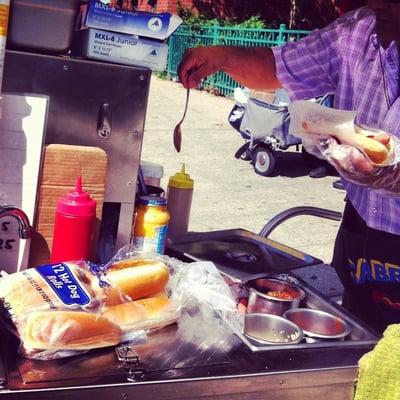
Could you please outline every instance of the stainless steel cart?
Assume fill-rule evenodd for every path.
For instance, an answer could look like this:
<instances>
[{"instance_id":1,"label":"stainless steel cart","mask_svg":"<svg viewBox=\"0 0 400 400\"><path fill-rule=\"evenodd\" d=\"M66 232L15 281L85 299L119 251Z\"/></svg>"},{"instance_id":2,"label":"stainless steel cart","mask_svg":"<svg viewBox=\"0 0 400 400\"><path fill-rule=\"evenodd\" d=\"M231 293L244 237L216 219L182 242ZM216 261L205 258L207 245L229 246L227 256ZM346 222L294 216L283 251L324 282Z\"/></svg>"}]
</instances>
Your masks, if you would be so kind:
<instances>
[{"instance_id":1,"label":"stainless steel cart","mask_svg":"<svg viewBox=\"0 0 400 400\"><path fill-rule=\"evenodd\" d=\"M1 384L0 396L5 399L111 399L173 400L216 399L224 400L241 399L273 399L290 400L322 398L328 400L351 399L359 358L374 346L378 337L372 330L348 313L332 300L300 278L300 282L307 294L307 306L323 309L344 318L351 327L351 333L347 340L340 342L301 343L296 345L260 347L246 339L240 332L235 332L227 325L216 320L216 327L211 331L203 328L203 322L193 310L185 310L181 318L199 331L197 341L187 340L181 322L160 330L149 336L149 341L131 348L123 346L88 352L84 355L53 361L36 361L17 356L15 340L3 329L1 340L2 363L0 372ZM262 236L240 229L224 231L190 234L172 244L168 250L169 254L186 260L213 259L222 272L243 281L250 277L274 272L279 273L279 269L270 269L267 265L280 260L280 265L293 266L293 273L301 269L321 265L319 260ZM226 337L225 346L203 346L202 338L210 342L210 336L217 340L222 331ZM341 215L328 213L330 217L339 218ZM229 267L223 266L229 260ZM258 257L263 257L262 263Z\"/></svg>"}]
</instances>

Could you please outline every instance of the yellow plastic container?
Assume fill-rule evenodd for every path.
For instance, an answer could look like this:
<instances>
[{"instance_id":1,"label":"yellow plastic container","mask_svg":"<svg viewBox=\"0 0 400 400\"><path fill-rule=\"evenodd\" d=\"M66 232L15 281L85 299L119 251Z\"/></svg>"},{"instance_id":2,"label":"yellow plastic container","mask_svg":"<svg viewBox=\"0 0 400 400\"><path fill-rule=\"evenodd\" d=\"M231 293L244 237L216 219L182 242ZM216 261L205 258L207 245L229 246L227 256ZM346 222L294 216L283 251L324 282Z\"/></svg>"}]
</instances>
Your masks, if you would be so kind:
<instances>
[{"instance_id":1,"label":"yellow plastic container","mask_svg":"<svg viewBox=\"0 0 400 400\"><path fill-rule=\"evenodd\" d=\"M140 196L135 205L135 217L132 234L132 238L131 242L135 247L137 249L147 253L152 253L163 254L164 252L168 228L168 224L170 217L166 207L167 203L166 199L160 197L148 196Z\"/></svg>"},{"instance_id":2,"label":"yellow plastic container","mask_svg":"<svg viewBox=\"0 0 400 400\"><path fill-rule=\"evenodd\" d=\"M194 183L189 174L186 173L185 168L185 164L182 164L181 171L175 174L169 178L167 193L167 202L168 200L167 208L171 217L168 230L168 236L172 239L177 236L186 234L188 231Z\"/></svg>"}]
</instances>

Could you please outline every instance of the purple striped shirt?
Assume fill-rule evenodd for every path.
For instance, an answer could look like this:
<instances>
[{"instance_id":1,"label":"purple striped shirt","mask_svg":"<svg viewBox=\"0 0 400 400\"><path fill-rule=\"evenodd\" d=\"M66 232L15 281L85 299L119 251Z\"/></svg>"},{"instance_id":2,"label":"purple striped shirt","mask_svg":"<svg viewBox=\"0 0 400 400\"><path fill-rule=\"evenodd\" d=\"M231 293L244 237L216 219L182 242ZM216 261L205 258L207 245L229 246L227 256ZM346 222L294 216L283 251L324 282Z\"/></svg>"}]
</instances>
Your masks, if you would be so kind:
<instances>
[{"instance_id":1,"label":"purple striped shirt","mask_svg":"<svg viewBox=\"0 0 400 400\"><path fill-rule=\"evenodd\" d=\"M365 7L349 13L323 29L317 30L298 42L290 42L280 47L273 48L278 79L289 94L291 101L313 98L330 93L334 94L334 108L346 110L353 110L357 112L356 123L382 129L400 138L399 58L396 42L392 42L386 49L380 46L375 30L375 12ZM349 199L369 227L400 235L400 197L387 193L351 183L345 182ZM389 106L385 98L384 82L386 82ZM382 60L384 74L383 76L380 59Z\"/></svg>"}]
</instances>

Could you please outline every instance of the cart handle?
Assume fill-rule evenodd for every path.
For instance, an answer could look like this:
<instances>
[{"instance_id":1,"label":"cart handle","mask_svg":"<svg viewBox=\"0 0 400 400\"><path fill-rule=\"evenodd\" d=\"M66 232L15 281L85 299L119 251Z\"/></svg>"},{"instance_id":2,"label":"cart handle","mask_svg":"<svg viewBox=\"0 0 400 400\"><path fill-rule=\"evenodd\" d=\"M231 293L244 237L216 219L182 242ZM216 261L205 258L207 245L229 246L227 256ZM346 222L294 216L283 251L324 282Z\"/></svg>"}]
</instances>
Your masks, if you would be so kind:
<instances>
[{"instance_id":1,"label":"cart handle","mask_svg":"<svg viewBox=\"0 0 400 400\"><path fill-rule=\"evenodd\" d=\"M278 214L267 222L264 226L259 233L260 236L267 237L272 233L272 231L285 221L291 218L302 215L309 215L332 220L340 221L342 217L342 213L341 212L310 206L300 206L296 207L290 208Z\"/></svg>"}]
</instances>

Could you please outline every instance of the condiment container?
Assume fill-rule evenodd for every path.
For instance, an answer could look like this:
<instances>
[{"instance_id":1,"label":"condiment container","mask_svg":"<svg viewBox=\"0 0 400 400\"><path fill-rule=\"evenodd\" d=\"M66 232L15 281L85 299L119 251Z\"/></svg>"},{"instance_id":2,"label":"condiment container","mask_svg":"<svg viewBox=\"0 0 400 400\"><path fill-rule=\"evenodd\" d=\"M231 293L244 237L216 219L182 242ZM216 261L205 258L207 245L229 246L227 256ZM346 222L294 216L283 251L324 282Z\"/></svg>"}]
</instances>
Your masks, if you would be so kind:
<instances>
[{"instance_id":1,"label":"condiment container","mask_svg":"<svg viewBox=\"0 0 400 400\"><path fill-rule=\"evenodd\" d=\"M69 192L63 197L58 200L55 219L54 233L51 257L51 262L53 263L71 260L76 260L83 259L88 260L90 256L94 223L96 215L96 201L92 199L89 193L82 190L82 176L77 179L75 190Z\"/></svg>"},{"instance_id":2,"label":"condiment container","mask_svg":"<svg viewBox=\"0 0 400 400\"><path fill-rule=\"evenodd\" d=\"M319 341L333 340L342 341L350 334L351 330L347 323L342 319L336 316L321 310L302 308L290 310L284 313L284 317L299 326L303 330L306 342L311 343Z\"/></svg>"},{"instance_id":3,"label":"condiment container","mask_svg":"<svg viewBox=\"0 0 400 400\"><path fill-rule=\"evenodd\" d=\"M303 340L303 332L296 324L280 316L269 314L261 314L255 313L253 314L246 314L244 320L244 335L256 342L260 344L276 345L289 344L297 344Z\"/></svg>"},{"instance_id":4,"label":"condiment container","mask_svg":"<svg viewBox=\"0 0 400 400\"><path fill-rule=\"evenodd\" d=\"M166 198L143 195L136 200L135 209L135 214L131 242L137 250L150 253L163 254L165 249L166 237L168 230L168 225L170 218L166 205L168 204Z\"/></svg>"},{"instance_id":5,"label":"condiment container","mask_svg":"<svg viewBox=\"0 0 400 400\"><path fill-rule=\"evenodd\" d=\"M141 160L140 162L140 166L142 170L144 178L145 184L148 185L160 187L161 179L163 177L164 173L163 166L159 164L153 162Z\"/></svg>"},{"instance_id":6,"label":"condiment container","mask_svg":"<svg viewBox=\"0 0 400 400\"><path fill-rule=\"evenodd\" d=\"M187 233L188 229L193 192L194 182L190 177L190 175L185 172L185 164L182 164L181 171L170 177L169 179L167 191L167 207L170 214L169 231L168 235L170 238Z\"/></svg>"},{"instance_id":7,"label":"condiment container","mask_svg":"<svg viewBox=\"0 0 400 400\"><path fill-rule=\"evenodd\" d=\"M298 308L300 306L300 302L305 298L305 292L298 286L288 282L273 278L262 278L250 281L246 284L249 288L249 296L247 310L248 313L262 313L278 315L282 316L287 310Z\"/></svg>"}]
</instances>

